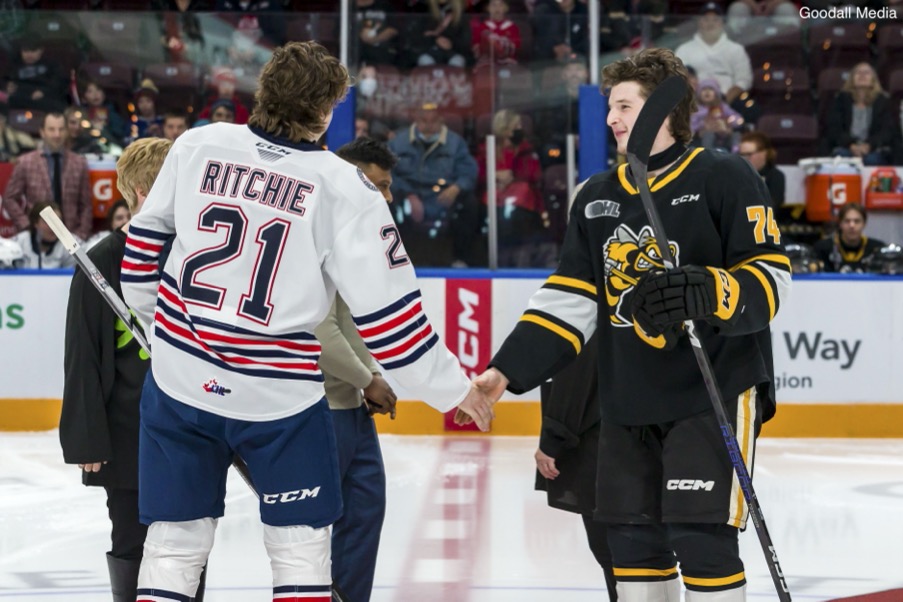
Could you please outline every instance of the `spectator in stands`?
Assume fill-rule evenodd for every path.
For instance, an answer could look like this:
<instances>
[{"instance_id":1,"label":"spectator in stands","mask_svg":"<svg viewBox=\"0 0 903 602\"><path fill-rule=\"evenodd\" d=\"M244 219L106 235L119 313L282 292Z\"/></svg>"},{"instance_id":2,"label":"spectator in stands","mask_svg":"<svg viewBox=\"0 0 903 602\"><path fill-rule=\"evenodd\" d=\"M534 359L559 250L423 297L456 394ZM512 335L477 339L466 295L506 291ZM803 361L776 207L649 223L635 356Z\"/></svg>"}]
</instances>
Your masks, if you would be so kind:
<instances>
[{"instance_id":1,"label":"spectator in stands","mask_svg":"<svg viewBox=\"0 0 903 602\"><path fill-rule=\"evenodd\" d=\"M556 249L550 238L546 225L547 217L540 188L542 172L538 155L529 141L525 139L521 116L513 110L503 109L495 114L492 121L492 132L496 137L496 172L498 229L499 233L499 267L555 267ZM480 189L485 191L487 182L486 149L485 143L480 145L477 159ZM487 198L484 192L483 205L487 205Z\"/></svg>"},{"instance_id":2,"label":"spectator in stands","mask_svg":"<svg viewBox=\"0 0 903 602\"><path fill-rule=\"evenodd\" d=\"M668 7L666 0L611 0L605 4L607 11L603 25L602 35L600 39L600 47L603 51L608 50L618 50L625 55L630 55L650 45L651 41L661 36Z\"/></svg>"},{"instance_id":3,"label":"spectator in stands","mask_svg":"<svg viewBox=\"0 0 903 602\"><path fill-rule=\"evenodd\" d=\"M189 118L186 112L182 110L170 110L163 116L163 136L171 141L175 141L180 135L189 129L190 125Z\"/></svg>"},{"instance_id":4,"label":"spectator in stands","mask_svg":"<svg viewBox=\"0 0 903 602\"><path fill-rule=\"evenodd\" d=\"M83 107L71 106L66 109L64 113L67 130L66 145L69 150L80 155L91 154L104 154L105 146L101 141L100 132L91 129L91 123L87 120Z\"/></svg>"},{"instance_id":5,"label":"spectator in stands","mask_svg":"<svg viewBox=\"0 0 903 602\"><path fill-rule=\"evenodd\" d=\"M404 55L414 61L414 65L425 66L437 64L464 67L472 62L470 30L469 20L465 15L465 0L426 0L426 14L419 18L411 18L404 37L405 50Z\"/></svg>"},{"instance_id":6,"label":"spectator in stands","mask_svg":"<svg viewBox=\"0 0 903 602\"><path fill-rule=\"evenodd\" d=\"M198 116L200 120L208 119L212 121L211 114L214 104L219 101L226 100L231 103L234 115L234 123L241 124L246 124L249 117L249 110L240 100L236 94L236 89L237 79L235 73L229 68L221 67L214 69L213 82L216 88L216 94Z\"/></svg>"},{"instance_id":7,"label":"spectator in stands","mask_svg":"<svg viewBox=\"0 0 903 602\"><path fill-rule=\"evenodd\" d=\"M717 80L726 100L734 109L743 114L742 110L737 105L737 101L742 93L750 89L753 79L750 59L743 46L728 39L724 29L723 11L719 4L710 1L702 7L697 24L697 32L691 40L680 45L674 53L687 65L692 65L696 71L700 80L712 78Z\"/></svg>"},{"instance_id":8,"label":"spectator in stands","mask_svg":"<svg viewBox=\"0 0 903 602\"><path fill-rule=\"evenodd\" d=\"M66 149L67 130L65 116L60 113L52 112L45 115L40 132L43 143L43 148L21 156L17 162L6 188L3 206L11 219L21 231L29 227L29 211L35 203L51 200L61 207L63 220L68 229L84 241L92 234L93 209L91 197L87 162L84 157Z\"/></svg>"},{"instance_id":9,"label":"spectator in stands","mask_svg":"<svg viewBox=\"0 0 903 602\"><path fill-rule=\"evenodd\" d=\"M252 17L247 17L240 20L237 28L231 33L231 44L225 50L225 55L220 54L214 58L213 64L231 69L235 75L245 81L256 82L261 70L272 55L272 47L263 38L263 31Z\"/></svg>"},{"instance_id":10,"label":"spectator in stands","mask_svg":"<svg viewBox=\"0 0 903 602\"><path fill-rule=\"evenodd\" d=\"M495 63L508 64L516 62L516 55L520 48L521 42L519 26L508 18L509 5L507 0L489 0L486 8L488 15L486 19L473 18L471 22L471 34L474 56L477 60L477 66Z\"/></svg>"},{"instance_id":11,"label":"spectator in stands","mask_svg":"<svg viewBox=\"0 0 903 602\"><path fill-rule=\"evenodd\" d=\"M106 217L106 229L97 232L87 240L85 244L86 250L91 248L103 240L114 231L119 229L131 219L131 211L126 200L119 198L110 208Z\"/></svg>"},{"instance_id":12,"label":"spectator in stands","mask_svg":"<svg viewBox=\"0 0 903 602\"><path fill-rule=\"evenodd\" d=\"M575 54L586 55L588 48L588 35L587 8L585 4L574 0L540 0L535 6L531 20L534 33L534 58L539 61L552 61L565 62Z\"/></svg>"},{"instance_id":13,"label":"spectator in stands","mask_svg":"<svg viewBox=\"0 0 903 602\"><path fill-rule=\"evenodd\" d=\"M890 100L883 90L874 69L870 64L863 62L853 68L842 89L836 96L825 125L826 136L823 150L833 155L849 157L860 157L865 165L885 165L890 163L899 128L895 122L895 117Z\"/></svg>"},{"instance_id":14,"label":"spectator in stands","mask_svg":"<svg viewBox=\"0 0 903 602\"><path fill-rule=\"evenodd\" d=\"M212 6L209 0L151 0L150 5L151 9L157 12L162 46L166 59L170 62L191 62L197 64L204 64L206 54L206 44L199 19L195 13L211 11Z\"/></svg>"},{"instance_id":15,"label":"spectator in stands","mask_svg":"<svg viewBox=\"0 0 903 602\"><path fill-rule=\"evenodd\" d=\"M727 13L728 27L733 33L740 33L746 28L752 18L759 20L767 18L776 24L781 25L791 26L800 24L799 12L794 3L787 0L735 0L729 5Z\"/></svg>"},{"instance_id":16,"label":"spectator in stands","mask_svg":"<svg viewBox=\"0 0 903 602\"><path fill-rule=\"evenodd\" d=\"M698 110L691 117L691 128L696 142L705 148L712 149L719 149L733 153L739 143L740 135L739 131L744 122L743 118L724 101L718 82L714 78L701 80L698 85L697 92L697 100Z\"/></svg>"},{"instance_id":17,"label":"spectator in stands","mask_svg":"<svg viewBox=\"0 0 903 602\"><path fill-rule=\"evenodd\" d=\"M83 84L82 97L84 104L85 117L91 124L92 129L99 131L101 136L115 144L121 146L128 134L126 122L112 102L107 101L105 91L97 82L89 80Z\"/></svg>"},{"instance_id":18,"label":"spectator in stands","mask_svg":"<svg viewBox=\"0 0 903 602\"><path fill-rule=\"evenodd\" d=\"M259 26L263 36L267 41L267 45L273 47L282 45L286 42L285 31L285 17L281 14L284 9L281 0L216 0L214 11L221 13L240 13L239 25L244 19L253 19L256 26Z\"/></svg>"},{"instance_id":19,"label":"spectator in stands","mask_svg":"<svg viewBox=\"0 0 903 602\"><path fill-rule=\"evenodd\" d=\"M153 81L149 79L144 79L134 94L134 105L135 111L132 117L132 122L130 140L146 137L162 137L162 116L158 113L156 104L159 92Z\"/></svg>"},{"instance_id":20,"label":"spectator in stands","mask_svg":"<svg viewBox=\"0 0 903 602\"><path fill-rule=\"evenodd\" d=\"M369 123L366 118L360 117L355 117L355 139L362 138L370 138Z\"/></svg>"},{"instance_id":21,"label":"spectator in stands","mask_svg":"<svg viewBox=\"0 0 903 602\"><path fill-rule=\"evenodd\" d=\"M864 271L863 262L875 252L885 246L884 242L864 236L863 231L867 221L867 214L865 208L857 203L847 203L841 207L838 213L837 224L838 231L830 237L818 241L814 246L815 252L823 262L825 272L839 272L843 273Z\"/></svg>"},{"instance_id":22,"label":"spectator in stands","mask_svg":"<svg viewBox=\"0 0 903 602\"><path fill-rule=\"evenodd\" d=\"M578 102L580 86L589 82L589 73L585 58L577 54L568 58L566 63L560 72L560 83L543 94L540 99L540 107L536 112L536 135L543 145L540 149L540 159L544 167L549 165L566 162L566 138L568 134L577 134L579 130L579 119Z\"/></svg>"},{"instance_id":23,"label":"spectator in stands","mask_svg":"<svg viewBox=\"0 0 903 602\"><path fill-rule=\"evenodd\" d=\"M17 130L9 126L8 121L8 104L4 101L0 101L0 162L14 162L22 154L34 150L36 145L34 139L29 134Z\"/></svg>"},{"instance_id":24,"label":"spectator in stands","mask_svg":"<svg viewBox=\"0 0 903 602\"><path fill-rule=\"evenodd\" d=\"M398 58L398 52L397 45L399 30L393 15L395 9L389 0L356 0L353 8L354 20L353 39L358 41L358 59L362 64L375 65L384 65L395 64Z\"/></svg>"},{"instance_id":25,"label":"spectator in stands","mask_svg":"<svg viewBox=\"0 0 903 602\"><path fill-rule=\"evenodd\" d=\"M47 112L62 111L66 105L66 89L67 81L65 75L61 73L56 64L44 57L44 46L39 36L31 35L20 40L20 51L9 68L6 89L9 107L15 109L27 109Z\"/></svg>"},{"instance_id":26,"label":"spectator in stands","mask_svg":"<svg viewBox=\"0 0 903 602\"><path fill-rule=\"evenodd\" d=\"M477 263L474 246L479 229L479 212L474 193L478 170L474 158L470 155L466 141L446 126L442 115L435 104L427 103L417 109L414 122L410 127L399 130L389 144L390 149L398 156L398 163L393 173L392 193L395 200L393 210L407 251L415 265L422 265L463 267Z\"/></svg>"},{"instance_id":27,"label":"spectator in stands","mask_svg":"<svg viewBox=\"0 0 903 602\"><path fill-rule=\"evenodd\" d=\"M754 131L743 134L740 141L739 154L747 160L762 178L768 189L773 207L778 211L778 222L782 222L781 215L785 200L785 175L776 165L777 153L768 136L761 132Z\"/></svg>"},{"instance_id":28,"label":"spectator in stands","mask_svg":"<svg viewBox=\"0 0 903 602\"><path fill-rule=\"evenodd\" d=\"M50 206L59 217L63 217L57 204L49 202L41 202L33 204L27 215L28 227L11 239L19 245L23 253L22 269L54 269L70 267L75 264L74 258L59 241L56 235L40 216L40 212Z\"/></svg>"}]
</instances>

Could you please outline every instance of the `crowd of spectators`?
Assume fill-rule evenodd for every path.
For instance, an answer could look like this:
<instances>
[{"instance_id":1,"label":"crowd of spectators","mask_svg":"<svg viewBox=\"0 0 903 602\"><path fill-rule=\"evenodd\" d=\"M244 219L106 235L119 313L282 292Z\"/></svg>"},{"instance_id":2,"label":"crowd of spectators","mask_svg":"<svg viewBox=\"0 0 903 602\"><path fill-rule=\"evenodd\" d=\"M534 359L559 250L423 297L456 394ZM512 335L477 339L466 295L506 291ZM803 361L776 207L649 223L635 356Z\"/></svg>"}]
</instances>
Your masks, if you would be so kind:
<instances>
[{"instance_id":1,"label":"crowd of spectators","mask_svg":"<svg viewBox=\"0 0 903 602\"><path fill-rule=\"evenodd\" d=\"M486 204L485 134L495 133L501 266L551 267L566 217L566 137L579 132L578 101L580 86L590 82L587 0L353 0L349 58L358 89L355 133L388 141L401 159L395 170L397 218L413 255L424 265L485 265ZM273 47L291 39L313 38L338 51L337 2L297 2L289 0L78 0L55 2L9 1L8 41L0 45L0 161L18 162L4 196L4 209L18 230L25 231L29 209L37 202L57 202L69 227L87 239L104 221L91 213L90 195L73 201L57 193L54 157L61 157L61 190L81 186L70 173L88 171L76 156L116 156L132 141L149 135L174 139L187 129L219 121L247 123L257 74ZM780 209L804 199L787 199L779 164L797 162L784 137L759 126L761 116L775 113L764 101L761 82L784 77L776 54L775 65L754 60L747 48L773 31L798 33L797 63L807 72L806 109L784 111L800 116L819 103L822 135L806 142L814 154L860 157L866 165L903 164L900 104L903 80L878 67L877 35L869 35L869 59L854 65L843 55L828 66L850 70L841 88L823 92L816 69L809 67L804 31L819 24L802 23L796 5L780 0L687 1L613 0L601 3L601 64L655 44L670 45L691 70L699 107L692 120L695 144L743 154L767 181L781 220L803 222L806 214ZM62 113L63 152L48 151L48 122L56 128ZM852 0L846 4L900 5L903 0ZM43 190L23 191L24 173L30 173ZM68 20L66 12L41 12L49 10L100 11ZM611 147L608 161L619 160Z\"/></svg>"}]
</instances>

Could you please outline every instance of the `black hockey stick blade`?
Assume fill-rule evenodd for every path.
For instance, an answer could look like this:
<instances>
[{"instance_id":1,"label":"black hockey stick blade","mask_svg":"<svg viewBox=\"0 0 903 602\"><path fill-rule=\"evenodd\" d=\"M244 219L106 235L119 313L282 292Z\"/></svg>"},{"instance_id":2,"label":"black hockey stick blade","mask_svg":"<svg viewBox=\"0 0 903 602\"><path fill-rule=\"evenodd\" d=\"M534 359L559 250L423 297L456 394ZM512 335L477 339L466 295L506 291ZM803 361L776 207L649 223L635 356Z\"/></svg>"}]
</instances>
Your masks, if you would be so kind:
<instances>
[{"instance_id":1,"label":"black hockey stick blade","mask_svg":"<svg viewBox=\"0 0 903 602\"><path fill-rule=\"evenodd\" d=\"M667 117L687 94L688 88L686 81L680 76L672 75L658 85L646 101L634 124L627 143L627 154L632 155L638 159L645 165L648 161L653 144L660 128Z\"/></svg>"}]
</instances>

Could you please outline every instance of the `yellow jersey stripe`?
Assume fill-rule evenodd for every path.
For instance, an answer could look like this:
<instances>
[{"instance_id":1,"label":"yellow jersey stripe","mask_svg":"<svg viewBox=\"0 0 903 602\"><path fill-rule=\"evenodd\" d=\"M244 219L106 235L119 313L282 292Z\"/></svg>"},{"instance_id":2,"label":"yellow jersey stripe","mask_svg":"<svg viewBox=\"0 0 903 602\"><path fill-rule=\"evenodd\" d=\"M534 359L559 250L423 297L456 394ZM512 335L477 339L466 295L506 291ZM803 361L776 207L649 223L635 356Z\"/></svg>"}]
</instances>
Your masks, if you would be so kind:
<instances>
[{"instance_id":1,"label":"yellow jersey stripe","mask_svg":"<svg viewBox=\"0 0 903 602\"><path fill-rule=\"evenodd\" d=\"M562 337L573 345L578 356L582 346L578 337L560 326L540 316L532 314L525 314L521 316L520 320L534 323L547 329Z\"/></svg>"},{"instance_id":2,"label":"yellow jersey stripe","mask_svg":"<svg viewBox=\"0 0 903 602\"><path fill-rule=\"evenodd\" d=\"M695 157L705 149L701 148L698 148L693 151L690 154L678 167L666 175L663 179L655 181L654 185L650 189L651 192L655 192L662 188L679 176Z\"/></svg>"},{"instance_id":3,"label":"yellow jersey stripe","mask_svg":"<svg viewBox=\"0 0 903 602\"><path fill-rule=\"evenodd\" d=\"M744 580L745 576L744 571L730 576L719 578L701 578L689 577L683 574L682 578L685 584L704 587L716 587L734 584Z\"/></svg>"},{"instance_id":4,"label":"yellow jersey stripe","mask_svg":"<svg viewBox=\"0 0 903 602\"><path fill-rule=\"evenodd\" d=\"M736 435L738 447L745 463L747 460L747 444L749 435L750 435L748 410L752 389L749 389L742 394L742 399L738 401ZM745 512L744 507L745 499L736 474L734 474L732 478L736 487L736 499L732 506L732 512L733 518L729 522L730 525L740 529Z\"/></svg>"},{"instance_id":5,"label":"yellow jersey stripe","mask_svg":"<svg viewBox=\"0 0 903 602\"><path fill-rule=\"evenodd\" d=\"M677 574L677 567L673 567L669 569L626 568L614 567L613 570L615 576L626 577L665 577Z\"/></svg>"},{"instance_id":6,"label":"yellow jersey stripe","mask_svg":"<svg viewBox=\"0 0 903 602\"><path fill-rule=\"evenodd\" d=\"M768 261L780 264L786 267L789 272L791 268L790 260L786 256L778 254L764 254L749 258L729 268L729 271L736 271L749 264L756 261Z\"/></svg>"},{"instance_id":7,"label":"yellow jersey stripe","mask_svg":"<svg viewBox=\"0 0 903 602\"><path fill-rule=\"evenodd\" d=\"M547 280L548 283L579 289L590 293L594 296L597 296L597 287L587 282L578 279L555 275L551 275Z\"/></svg>"},{"instance_id":8,"label":"yellow jersey stripe","mask_svg":"<svg viewBox=\"0 0 903 602\"><path fill-rule=\"evenodd\" d=\"M705 149L697 148L690 153L684 161L662 179L657 181L655 177L646 179L651 192L656 192L678 177L682 172L697 155ZM622 163L618 169L618 177L621 184L626 191L631 195L635 195L639 193L638 189L633 186L627 178L626 171L628 167L628 163Z\"/></svg>"},{"instance_id":9,"label":"yellow jersey stripe","mask_svg":"<svg viewBox=\"0 0 903 602\"><path fill-rule=\"evenodd\" d=\"M769 309L769 321L774 319L776 312L776 304L773 287L763 272L759 268L749 265L744 265L741 269L748 271L756 277L764 289Z\"/></svg>"}]
</instances>

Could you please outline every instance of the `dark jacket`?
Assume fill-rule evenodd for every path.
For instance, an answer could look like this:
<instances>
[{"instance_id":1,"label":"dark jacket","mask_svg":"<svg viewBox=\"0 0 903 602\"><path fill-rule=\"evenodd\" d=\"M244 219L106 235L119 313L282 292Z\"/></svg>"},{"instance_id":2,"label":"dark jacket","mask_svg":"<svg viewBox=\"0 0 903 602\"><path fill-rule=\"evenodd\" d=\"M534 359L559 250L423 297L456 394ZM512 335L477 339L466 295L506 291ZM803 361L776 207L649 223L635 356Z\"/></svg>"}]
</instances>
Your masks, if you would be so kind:
<instances>
[{"instance_id":1,"label":"dark jacket","mask_svg":"<svg viewBox=\"0 0 903 602\"><path fill-rule=\"evenodd\" d=\"M847 148L856 141L850 133L853 117L853 98L850 93L841 91L836 95L826 126L827 137L823 139L827 141L822 150L829 154L837 147ZM885 95L879 95L875 100L872 106L872 115L867 139L872 151L884 150L890 152L893 148L896 140L892 109L889 97Z\"/></svg>"},{"instance_id":2,"label":"dark jacket","mask_svg":"<svg viewBox=\"0 0 903 602\"><path fill-rule=\"evenodd\" d=\"M81 269L76 269L70 289L65 337L63 406L60 422L60 438L65 462L69 464L107 462L98 473L82 473L84 484L127 489L138 489L138 452L139 402L145 375L150 364L146 355ZM89 256L117 294L121 296L120 267L125 247L125 234L116 231L88 251Z\"/></svg>"},{"instance_id":3,"label":"dark jacket","mask_svg":"<svg viewBox=\"0 0 903 602\"><path fill-rule=\"evenodd\" d=\"M563 510L583 514L592 514L595 508L597 459L601 414L598 383L598 351L597 336L593 335L573 362L541 387L542 424L539 447L544 453L554 458L561 475L549 482L537 470L535 488L547 492L549 506Z\"/></svg>"}]
</instances>

